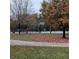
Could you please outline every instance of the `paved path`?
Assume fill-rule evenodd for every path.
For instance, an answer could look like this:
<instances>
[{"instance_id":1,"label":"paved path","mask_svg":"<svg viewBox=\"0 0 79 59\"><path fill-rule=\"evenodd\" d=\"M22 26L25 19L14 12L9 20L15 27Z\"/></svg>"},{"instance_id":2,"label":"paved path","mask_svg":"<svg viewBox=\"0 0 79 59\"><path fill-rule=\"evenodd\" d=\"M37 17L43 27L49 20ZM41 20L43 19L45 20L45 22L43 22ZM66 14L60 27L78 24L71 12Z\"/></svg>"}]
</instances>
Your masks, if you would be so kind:
<instances>
[{"instance_id":1,"label":"paved path","mask_svg":"<svg viewBox=\"0 0 79 59\"><path fill-rule=\"evenodd\" d=\"M51 47L69 47L69 43L54 43L42 42L38 42L30 41L26 41L14 40L10 40L10 45L13 46L17 46L15 45L22 46L38 46Z\"/></svg>"}]
</instances>

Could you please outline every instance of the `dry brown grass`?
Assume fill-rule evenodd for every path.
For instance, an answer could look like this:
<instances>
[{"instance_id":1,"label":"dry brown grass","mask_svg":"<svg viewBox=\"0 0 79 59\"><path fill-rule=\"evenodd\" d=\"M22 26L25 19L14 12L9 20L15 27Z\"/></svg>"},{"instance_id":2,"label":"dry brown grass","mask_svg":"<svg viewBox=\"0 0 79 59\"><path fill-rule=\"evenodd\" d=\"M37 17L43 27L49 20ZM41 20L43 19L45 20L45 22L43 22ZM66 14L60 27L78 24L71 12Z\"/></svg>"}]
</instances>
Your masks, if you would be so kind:
<instances>
[{"instance_id":1,"label":"dry brown grass","mask_svg":"<svg viewBox=\"0 0 79 59\"><path fill-rule=\"evenodd\" d=\"M62 38L62 35L58 35L48 34L20 34L22 35L15 34L11 34L11 39L16 40L23 40L32 41L36 41L49 42L60 42L61 43L70 41L69 40L68 35L66 35L66 38Z\"/></svg>"}]
</instances>

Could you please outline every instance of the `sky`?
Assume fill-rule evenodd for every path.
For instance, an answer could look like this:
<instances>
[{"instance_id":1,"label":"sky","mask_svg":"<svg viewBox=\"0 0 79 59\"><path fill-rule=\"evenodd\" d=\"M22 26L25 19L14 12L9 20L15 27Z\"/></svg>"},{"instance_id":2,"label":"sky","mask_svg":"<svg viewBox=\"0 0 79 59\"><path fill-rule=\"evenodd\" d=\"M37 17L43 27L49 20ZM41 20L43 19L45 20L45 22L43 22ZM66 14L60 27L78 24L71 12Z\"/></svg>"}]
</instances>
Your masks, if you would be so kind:
<instances>
[{"instance_id":1,"label":"sky","mask_svg":"<svg viewBox=\"0 0 79 59\"><path fill-rule=\"evenodd\" d=\"M43 1L44 0L31 0L33 11L34 9L34 13L36 13L40 14L41 5ZM13 0L9 0L11 1L12 1ZM48 0L46 0L46 1L47 1ZM11 2L11 3L12 3L13 2Z\"/></svg>"},{"instance_id":2,"label":"sky","mask_svg":"<svg viewBox=\"0 0 79 59\"><path fill-rule=\"evenodd\" d=\"M40 11L39 11L41 8L41 3L44 1L42 0L32 0L32 2L33 6L32 6L34 9L35 13L40 13Z\"/></svg>"}]
</instances>

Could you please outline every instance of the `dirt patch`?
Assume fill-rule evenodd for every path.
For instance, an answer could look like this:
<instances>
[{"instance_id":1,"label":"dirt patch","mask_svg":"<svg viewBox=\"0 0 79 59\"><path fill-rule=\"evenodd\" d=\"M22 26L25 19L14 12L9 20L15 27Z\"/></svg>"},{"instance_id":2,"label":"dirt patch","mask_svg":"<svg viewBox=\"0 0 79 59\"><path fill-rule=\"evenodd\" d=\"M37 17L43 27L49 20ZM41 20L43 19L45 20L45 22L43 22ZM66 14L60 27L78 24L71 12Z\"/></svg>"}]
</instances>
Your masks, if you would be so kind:
<instances>
[{"instance_id":1,"label":"dirt patch","mask_svg":"<svg viewBox=\"0 0 79 59\"><path fill-rule=\"evenodd\" d=\"M68 37L64 38L63 39L61 35L37 35L39 36L36 35L32 37L32 40L36 41L49 42L59 42L60 43L69 42L69 38Z\"/></svg>"}]
</instances>

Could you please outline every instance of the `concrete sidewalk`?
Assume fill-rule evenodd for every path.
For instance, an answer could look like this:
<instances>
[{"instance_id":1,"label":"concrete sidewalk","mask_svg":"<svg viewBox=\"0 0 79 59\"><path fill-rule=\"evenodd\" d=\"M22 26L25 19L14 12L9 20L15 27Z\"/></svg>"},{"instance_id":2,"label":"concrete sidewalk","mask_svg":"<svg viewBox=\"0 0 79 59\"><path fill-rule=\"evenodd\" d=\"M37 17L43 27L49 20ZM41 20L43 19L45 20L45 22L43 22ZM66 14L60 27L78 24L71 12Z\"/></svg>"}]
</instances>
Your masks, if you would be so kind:
<instances>
[{"instance_id":1,"label":"concrete sidewalk","mask_svg":"<svg viewBox=\"0 0 79 59\"><path fill-rule=\"evenodd\" d=\"M36 46L49 47L69 47L69 43L55 43L43 42L38 42L30 41L26 41L14 40L10 40L10 45L13 46Z\"/></svg>"}]
</instances>

